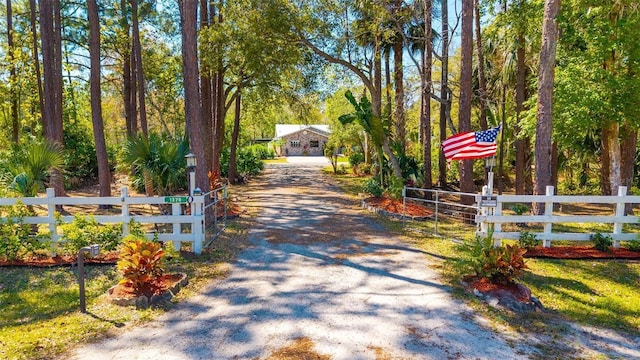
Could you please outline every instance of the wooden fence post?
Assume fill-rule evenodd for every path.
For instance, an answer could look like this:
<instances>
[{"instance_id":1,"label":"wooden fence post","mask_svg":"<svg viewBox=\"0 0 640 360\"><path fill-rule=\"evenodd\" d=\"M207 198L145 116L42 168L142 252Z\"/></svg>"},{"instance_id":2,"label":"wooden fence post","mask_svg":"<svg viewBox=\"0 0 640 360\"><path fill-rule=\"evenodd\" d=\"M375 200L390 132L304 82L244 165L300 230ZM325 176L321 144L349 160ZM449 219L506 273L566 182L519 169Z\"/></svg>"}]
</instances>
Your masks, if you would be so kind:
<instances>
[{"instance_id":1,"label":"wooden fence post","mask_svg":"<svg viewBox=\"0 0 640 360\"><path fill-rule=\"evenodd\" d=\"M551 218L553 215L553 206L554 186L546 186L546 196L549 198L545 202L545 217ZM544 234L549 236L552 232L552 222L544 222ZM544 240L543 247L551 247L551 240L547 238Z\"/></svg>"},{"instance_id":2,"label":"wooden fence post","mask_svg":"<svg viewBox=\"0 0 640 360\"><path fill-rule=\"evenodd\" d=\"M625 217L625 209L626 205L624 201L616 203L616 208L615 217ZM614 236L620 234L622 234L622 230L623 224L616 221L613 225L613 232ZM618 195L622 200L626 196L627 190L627 186L618 186ZM620 246L620 239L614 239L614 248L618 249Z\"/></svg>"}]
</instances>

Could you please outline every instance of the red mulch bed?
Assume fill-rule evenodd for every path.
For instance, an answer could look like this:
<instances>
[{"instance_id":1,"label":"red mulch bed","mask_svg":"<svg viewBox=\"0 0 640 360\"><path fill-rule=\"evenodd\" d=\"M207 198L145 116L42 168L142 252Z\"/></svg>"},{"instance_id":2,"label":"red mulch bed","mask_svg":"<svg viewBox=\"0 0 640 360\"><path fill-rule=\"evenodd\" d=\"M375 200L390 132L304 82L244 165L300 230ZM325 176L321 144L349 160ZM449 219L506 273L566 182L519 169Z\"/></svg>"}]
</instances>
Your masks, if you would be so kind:
<instances>
[{"instance_id":1,"label":"red mulch bed","mask_svg":"<svg viewBox=\"0 0 640 360\"><path fill-rule=\"evenodd\" d=\"M636 252L622 247L617 249L611 247L608 252L605 252L598 250L591 246L554 246L546 248L540 246L528 250L524 255L524 257L533 258L546 258L569 259L640 259L640 252Z\"/></svg>"},{"instance_id":2,"label":"red mulch bed","mask_svg":"<svg viewBox=\"0 0 640 360\"><path fill-rule=\"evenodd\" d=\"M403 203L402 199L392 199L384 197L372 197L365 199L366 203L374 207L393 213L403 215ZM405 214L409 216L416 217L427 217L433 215L433 211L432 211L421 205L413 203L407 202L406 205L406 210Z\"/></svg>"},{"instance_id":3,"label":"red mulch bed","mask_svg":"<svg viewBox=\"0 0 640 360\"><path fill-rule=\"evenodd\" d=\"M25 266L40 267L70 266L75 263L77 259L77 256L65 255L58 255L54 257L27 257L27 258L10 261L6 261L0 260L0 267L21 267ZM119 253L115 251L114 252L104 253L92 258L85 257L84 262L86 264L115 264L118 260Z\"/></svg>"},{"instance_id":4,"label":"red mulch bed","mask_svg":"<svg viewBox=\"0 0 640 360\"><path fill-rule=\"evenodd\" d=\"M526 294L522 292L521 288L517 284L512 282L502 283L494 282L487 278L477 277L473 277L466 280L470 289L476 289L484 294L494 294L500 290L506 291L513 295L518 301L523 302L527 302L531 301L530 294Z\"/></svg>"},{"instance_id":5,"label":"red mulch bed","mask_svg":"<svg viewBox=\"0 0 640 360\"><path fill-rule=\"evenodd\" d=\"M149 297L161 294L173 286L182 278L182 274L164 274L150 281L146 287L137 292L129 286L124 284L117 284L110 293L110 296L114 298L120 298L131 299L143 295Z\"/></svg>"}]
</instances>

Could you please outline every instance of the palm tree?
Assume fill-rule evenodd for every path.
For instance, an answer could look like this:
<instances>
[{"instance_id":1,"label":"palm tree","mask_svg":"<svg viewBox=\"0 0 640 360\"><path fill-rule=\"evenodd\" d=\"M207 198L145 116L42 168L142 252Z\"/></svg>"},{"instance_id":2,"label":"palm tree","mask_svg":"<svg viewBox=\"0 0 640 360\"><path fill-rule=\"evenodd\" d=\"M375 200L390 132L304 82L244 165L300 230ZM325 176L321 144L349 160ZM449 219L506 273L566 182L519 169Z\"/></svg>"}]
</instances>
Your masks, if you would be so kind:
<instances>
[{"instance_id":1,"label":"palm tree","mask_svg":"<svg viewBox=\"0 0 640 360\"><path fill-rule=\"evenodd\" d=\"M146 196L154 196L156 192L162 195L170 195L185 184L185 156L189 151L188 140L185 138L179 141L151 133L147 139L141 134L134 138L130 138L125 146L124 157L125 163L133 166L135 171L142 175L144 183L145 191Z\"/></svg>"},{"instance_id":2,"label":"palm tree","mask_svg":"<svg viewBox=\"0 0 640 360\"><path fill-rule=\"evenodd\" d=\"M64 161L62 150L57 146L48 142L28 144L5 165L4 181L10 184L8 188L20 195L24 197L34 197L47 186L51 170L62 172Z\"/></svg>"},{"instance_id":3,"label":"palm tree","mask_svg":"<svg viewBox=\"0 0 640 360\"><path fill-rule=\"evenodd\" d=\"M383 167L384 152L383 151L386 136L385 123L379 116L375 114L371 103L364 95L359 103L350 91L346 91L345 96L355 109L353 113L341 115L338 120L344 125L345 125L355 122L361 125L366 133L368 134L376 150L379 164L380 177L381 185L384 184ZM389 125L387 120L386 128L388 129Z\"/></svg>"}]
</instances>

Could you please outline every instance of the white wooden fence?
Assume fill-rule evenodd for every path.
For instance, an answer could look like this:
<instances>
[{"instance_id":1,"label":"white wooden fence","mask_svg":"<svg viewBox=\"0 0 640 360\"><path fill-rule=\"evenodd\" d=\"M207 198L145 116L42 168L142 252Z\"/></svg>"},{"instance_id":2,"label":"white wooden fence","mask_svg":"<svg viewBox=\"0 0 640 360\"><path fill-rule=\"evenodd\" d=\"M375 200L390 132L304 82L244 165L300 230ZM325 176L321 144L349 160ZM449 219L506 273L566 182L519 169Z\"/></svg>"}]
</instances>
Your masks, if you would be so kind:
<instances>
[{"instance_id":1,"label":"white wooden fence","mask_svg":"<svg viewBox=\"0 0 640 360\"><path fill-rule=\"evenodd\" d=\"M478 198L481 210L475 221L479 224L478 235L486 236L492 228L494 241L496 246L500 245L502 239L518 239L521 232L502 232L502 225L508 223L518 224L523 223L543 223L543 232L532 232L538 239L543 240L544 247L551 247L551 241L565 240L580 241L589 241L592 233L564 232L552 232L552 224L571 224L582 223L613 224L612 232L601 234L610 236L614 241L614 247L618 248L621 241L638 240L638 233L623 232L623 224L637 224L640 220L638 216L625 216L625 205L630 204L640 204L640 196L628 196L626 187L619 187L618 196L572 196L554 195L554 187L549 185L546 189L546 195L484 195ZM554 204L585 204L612 204L615 211L610 215L564 215L554 214ZM503 213L505 203L544 203L544 213L540 215L508 215Z\"/></svg>"},{"instance_id":2,"label":"white wooden fence","mask_svg":"<svg viewBox=\"0 0 640 360\"><path fill-rule=\"evenodd\" d=\"M182 242L191 243L191 248L194 253L201 254L203 244L205 240L204 224L205 218L203 214L205 199L205 195L193 196L175 196L137 197L128 196L128 187L121 187L119 197L56 197L54 190L50 188L46 190L46 197L42 198L27 197L23 198L0 198L0 206L13 205L21 201L24 205L43 206L47 209L47 214L43 216L36 216L24 217L23 222L27 224L48 224L51 236L52 246L60 242L61 237L58 233L57 222L54 216L57 205L69 206L88 205L108 205L121 207L121 213L112 215L94 215L96 222L104 224L111 223L122 223L123 237L129 233L129 224L131 220L143 224L172 224L172 233L147 233L146 237L151 238L157 236L158 240L173 243L175 249L179 250ZM171 215L140 215L132 214L130 207L134 205L159 205L161 204L171 204ZM73 222L74 216L60 216L63 223ZM183 215L182 205L190 206L190 215ZM182 224L190 224L189 228L184 230Z\"/></svg>"}]
</instances>

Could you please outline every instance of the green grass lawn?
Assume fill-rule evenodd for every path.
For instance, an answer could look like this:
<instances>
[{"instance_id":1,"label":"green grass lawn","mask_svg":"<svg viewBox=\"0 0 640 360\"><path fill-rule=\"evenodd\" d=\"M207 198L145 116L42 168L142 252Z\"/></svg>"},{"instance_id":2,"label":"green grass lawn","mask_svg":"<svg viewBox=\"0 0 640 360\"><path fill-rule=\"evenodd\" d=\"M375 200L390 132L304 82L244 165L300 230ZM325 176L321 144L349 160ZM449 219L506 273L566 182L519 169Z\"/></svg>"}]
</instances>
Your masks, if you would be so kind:
<instances>
[{"instance_id":1,"label":"green grass lawn","mask_svg":"<svg viewBox=\"0 0 640 360\"><path fill-rule=\"evenodd\" d=\"M287 163L287 161L285 157L278 157L280 158L269 159L263 160L265 164L272 164Z\"/></svg>"},{"instance_id":2,"label":"green grass lawn","mask_svg":"<svg viewBox=\"0 0 640 360\"><path fill-rule=\"evenodd\" d=\"M122 307L108 303L105 292L120 280L114 265L88 266L86 279L87 315L79 312L79 291L76 279L76 267L40 268L0 268L0 359L47 359L54 358L80 343L97 340L109 333L149 320L162 313L165 309L137 309L133 307ZM228 228L202 256L190 256L186 258L169 250L165 264L167 273L184 272L188 274L190 284L180 291L173 301L178 301L194 294L212 279L224 276L227 270L221 264L232 260L240 249L244 247L249 219L243 218L228 224Z\"/></svg>"}]
</instances>

